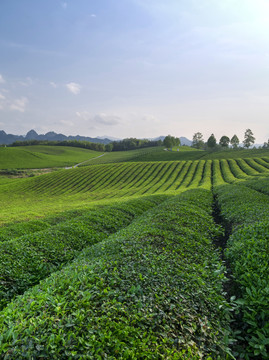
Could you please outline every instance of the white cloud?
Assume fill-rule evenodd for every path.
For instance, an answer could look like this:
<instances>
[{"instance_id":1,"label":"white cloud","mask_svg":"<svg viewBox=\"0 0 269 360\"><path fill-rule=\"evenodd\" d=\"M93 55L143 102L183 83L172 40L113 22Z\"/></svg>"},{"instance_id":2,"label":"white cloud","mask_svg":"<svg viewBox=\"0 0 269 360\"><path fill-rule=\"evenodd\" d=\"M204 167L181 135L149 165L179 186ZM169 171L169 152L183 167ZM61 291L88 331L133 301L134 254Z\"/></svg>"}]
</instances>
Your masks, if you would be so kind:
<instances>
[{"instance_id":1,"label":"white cloud","mask_svg":"<svg viewBox=\"0 0 269 360\"><path fill-rule=\"evenodd\" d=\"M103 113L102 113L94 116L93 120L98 124L108 125L111 126L119 124L120 120L120 117L114 115L110 115Z\"/></svg>"},{"instance_id":2,"label":"white cloud","mask_svg":"<svg viewBox=\"0 0 269 360\"><path fill-rule=\"evenodd\" d=\"M0 93L0 100L4 100L6 97Z\"/></svg>"},{"instance_id":3,"label":"white cloud","mask_svg":"<svg viewBox=\"0 0 269 360\"><path fill-rule=\"evenodd\" d=\"M60 123L66 126L74 126L74 123L72 121L64 120L60 120Z\"/></svg>"},{"instance_id":4,"label":"white cloud","mask_svg":"<svg viewBox=\"0 0 269 360\"><path fill-rule=\"evenodd\" d=\"M52 81L49 83L53 88L57 88L59 86L54 82Z\"/></svg>"},{"instance_id":5,"label":"white cloud","mask_svg":"<svg viewBox=\"0 0 269 360\"><path fill-rule=\"evenodd\" d=\"M73 82L69 82L71 83L66 84L67 89L72 93L76 95L80 93L81 89L81 86L78 84Z\"/></svg>"},{"instance_id":6,"label":"white cloud","mask_svg":"<svg viewBox=\"0 0 269 360\"><path fill-rule=\"evenodd\" d=\"M24 81L20 81L19 84L19 85L23 86L28 87L32 85L33 85L34 82L32 78L31 77L27 77Z\"/></svg>"},{"instance_id":7,"label":"white cloud","mask_svg":"<svg viewBox=\"0 0 269 360\"><path fill-rule=\"evenodd\" d=\"M0 73L0 84L6 83L5 82L5 81L2 75Z\"/></svg>"},{"instance_id":8,"label":"white cloud","mask_svg":"<svg viewBox=\"0 0 269 360\"><path fill-rule=\"evenodd\" d=\"M92 115L88 112L86 111L82 111L84 112L76 112L77 116L85 121L87 121L92 128L96 128L102 126L102 125L109 126L113 126L117 125L121 122L121 118L119 116L106 114L107 113L102 113L94 115Z\"/></svg>"},{"instance_id":9,"label":"white cloud","mask_svg":"<svg viewBox=\"0 0 269 360\"><path fill-rule=\"evenodd\" d=\"M159 119L157 119L154 115L146 114L142 116L142 121L145 122L152 124L153 123L160 123Z\"/></svg>"},{"instance_id":10,"label":"white cloud","mask_svg":"<svg viewBox=\"0 0 269 360\"><path fill-rule=\"evenodd\" d=\"M28 99L25 97L21 97L21 98L13 100L10 105L10 109L15 111L24 112L25 112L25 109L28 102Z\"/></svg>"},{"instance_id":11,"label":"white cloud","mask_svg":"<svg viewBox=\"0 0 269 360\"><path fill-rule=\"evenodd\" d=\"M96 14L91 14L90 16L94 18L96 18Z\"/></svg>"},{"instance_id":12,"label":"white cloud","mask_svg":"<svg viewBox=\"0 0 269 360\"><path fill-rule=\"evenodd\" d=\"M63 9L66 9L67 7L67 3L66 2L62 2L61 5Z\"/></svg>"}]
</instances>

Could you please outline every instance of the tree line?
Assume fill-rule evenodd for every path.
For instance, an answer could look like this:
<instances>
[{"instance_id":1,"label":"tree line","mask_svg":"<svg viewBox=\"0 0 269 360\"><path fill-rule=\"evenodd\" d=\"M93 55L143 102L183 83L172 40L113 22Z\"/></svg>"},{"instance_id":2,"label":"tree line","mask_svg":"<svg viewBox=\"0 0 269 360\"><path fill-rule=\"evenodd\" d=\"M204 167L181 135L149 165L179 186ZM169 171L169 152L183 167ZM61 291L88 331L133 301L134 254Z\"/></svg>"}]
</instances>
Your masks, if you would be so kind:
<instances>
[{"instance_id":1,"label":"tree line","mask_svg":"<svg viewBox=\"0 0 269 360\"><path fill-rule=\"evenodd\" d=\"M133 150L141 148L161 146L169 146L163 144L166 143L165 138L164 141L160 140L136 139L137 138L127 138L119 141L114 141L107 144L88 142L90 141L72 140L55 141L45 140L33 140L17 141L8 146L14 147L15 146L45 145L56 146L66 146L83 148L101 152L108 151L106 152L116 151L120 151ZM169 141L172 139L180 139L169 136L167 137ZM178 141L175 142L178 143Z\"/></svg>"},{"instance_id":2,"label":"tree line","mask_svg":"<svg viewBox=\"0 0 269 360\"><path fill-rule=\"evenodd\" d=\"M233 135L231 139L227 136L223 135L220 139L218 144L216 138L213 133L210 136L207 140L208 141L204 141L203 136L201 132L198 132L193 135L192 143L192 147L199 149L212 150L219 148L229 148L230 146L234 149L240 148L239 147L239 143L240 143L239 139L237 135ZM247 129L244 134L244 138L242 142L243 143L243 147L247 149L253 145L255 141L255 138L252 131L249 129ZM267 142L264 143L263 148L269 148L269 141Z\"/></svg>"},{"instance_id":3,"label":"tree line","mask_svg":"<svg viewBox=\"0 0 269 360\"><path fill-rule=\"evenodd\" d=\"M83 148L102 152L121 151L132 150L149 147L165 146L167 148L171 148L181 145L180 138L168 135L162 140L153 140L132 138L128 138L118 141L113 141L107 144L95 143L83 140L64 140L60 141L42 140L33 140L17 141L8 146L17 146L40 145L63 146L67 146ZM231 138L225 135L221 137L218 144L215 135L211 134L209 138L205 142L201 132L196 132L193 136L192 143L192 147L205 150L212 150L223 149L231 147L235 149L240 147L240 142L238 137L236 134ZM247 149L254 144L255 140L253 133L250 129L247 129L244 134L243 147ZM268 141L263 144L262 148L269 148L269 138Z\"/></svg>"}]
</instances>

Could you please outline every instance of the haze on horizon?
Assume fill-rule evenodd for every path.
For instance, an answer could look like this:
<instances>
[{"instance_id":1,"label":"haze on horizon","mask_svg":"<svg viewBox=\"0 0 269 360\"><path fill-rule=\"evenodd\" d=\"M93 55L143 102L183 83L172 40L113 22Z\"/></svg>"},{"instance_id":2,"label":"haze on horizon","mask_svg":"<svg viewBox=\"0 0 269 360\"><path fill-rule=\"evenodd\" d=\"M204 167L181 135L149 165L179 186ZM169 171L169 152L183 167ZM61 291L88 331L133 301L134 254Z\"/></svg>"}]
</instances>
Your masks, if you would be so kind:
<instances>
[{"instance_id":1,"label":"haze on horizon","mask_svg":"<svg viewBox=\"0 0 269 360\"><path fill-rule=\"evenodd\" d=\"M153 137L170 134L191 139L194 133L200 131L206 140L213 132L218 140L223 134L232 137L235 133L242 142L245 129L250 128L253 132L257 143L261 144L269 138L268 118L269 110L269 0L263 0L113 0L48 0L44 1L30 0L2 0L0 4L0 130L15 134L24 134L32 128L39 133L54 131L69 135L81 135L93 137L106 135L118 138L131 137Z\"/></svg>"}]
</instances>

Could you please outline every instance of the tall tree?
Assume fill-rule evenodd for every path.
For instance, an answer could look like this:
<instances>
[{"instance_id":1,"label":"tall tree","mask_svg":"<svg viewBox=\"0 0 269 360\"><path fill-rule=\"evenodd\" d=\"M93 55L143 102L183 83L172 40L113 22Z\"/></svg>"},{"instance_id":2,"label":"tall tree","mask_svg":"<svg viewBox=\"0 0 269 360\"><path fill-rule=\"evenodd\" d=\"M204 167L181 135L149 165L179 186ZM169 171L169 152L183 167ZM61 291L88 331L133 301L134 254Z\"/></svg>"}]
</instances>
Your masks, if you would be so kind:
<instances>
[{"instance_id":1,"label":"tall tree","mask_svg":"<svg viewBox=\"0 0 269 360\"><path fill-rule=\"evenodd\" d=\"M269 148L269 138L267 142L264 142L263 146L261 147L267 149Z\"/></svg>"},{"instance_id":2,"label":"tall tree","mask_svg":"<svg viewBox=\"0 0 269 360\"><path fill-rule=\"evenodd\" d=\"M244 141L243 139L244 146L245 148L249 148L250 146L254 144L255 140L255 136L254 138L253 133L250 129L247 129L245 132L244 137Z\"/></svg>"},{"instance_id":3,"label":"tall tree","mask_svg":"<svg viewBox=\"0 0 269 360\"><path fill-rule=\"evenodd\" d=\"M212 149L216 147L216 139L214 135L215 134L210 134L212 135L208 138L207 142L207 146Z\"/></svg>"},{"instance_id":4,"label":"tall tree","mask_svg":"<svg viewBox=\"0 0 269 360\"><path fill-rule=\"evenodd\" d=\"M169 135L165 137L163 141L164 146L168 148L172 148L174 146L179 146L180 144L180 139L176 137L174 137L170 135Z\"/></svg>"},{"instance_id":5,"label":"tall tree","mask_svg":"<svg viewBox=\"0 0 269 360\"><path fill-rule=\"evenodd\" d=\"M198 132L193 135L192 146L193 147L198 149L202 149L204 147L204 143L203 136L201 132Z\"/></svg>"},{"instance_id":6,"label":"tall tree","mask_svg":"<svg viewBox=\"0 0 269 360\"><path fill-rule=\"evenodd\" d=\"M230 143L231 141L231 144L234 149L238 147L239 143L239 137L238 139L237 135L233 135L233 138L232 136Z\"/></svg>"},{"instance_id":7,"label":"tall tree","mask_svg":"<svg viewBox=\"0 0 269 360\"><path fill-rule=\"evenodd\" d=\"M219 144L223 147L227 148L229 145L230 141L229 137L224 135L225 136L222 136L219 142Z\"/></svg>"}]
</instances>

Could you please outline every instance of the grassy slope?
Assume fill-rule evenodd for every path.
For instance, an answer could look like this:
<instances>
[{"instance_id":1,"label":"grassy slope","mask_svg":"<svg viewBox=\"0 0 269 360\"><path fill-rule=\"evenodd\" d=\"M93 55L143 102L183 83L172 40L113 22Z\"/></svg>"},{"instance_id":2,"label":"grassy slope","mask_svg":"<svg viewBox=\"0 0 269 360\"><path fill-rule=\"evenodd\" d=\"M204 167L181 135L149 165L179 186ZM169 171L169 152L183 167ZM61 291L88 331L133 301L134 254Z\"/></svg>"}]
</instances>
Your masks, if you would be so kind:
<instances>
[{"instance_id":1,"label":"grassy slope","mask_svg":"<svg viewBox=\"0 0 269 360\"><path fill-rule=\"evenodd\" d=\"M87 165L101 164L123 162L136 162L141 161L145 162L156 161L172 161L195 160L225 159L256 158L264 158L269 159L269 149L248 149L250 150L242 149L234 150L230 149L213 152L209 151L197 150L186 146L178 147L179 151L177 151L177 148L173 148L173 151L165 151L163 147L157 147L134 150L114 152L108 153L103 157L92 160Z\"/></svg>"},{"instance_id":2,"label":"grassy slope","mask_svg":"<svg viewBox=\"0 0 269 360\"><path fill-rule=\"evenodd\" d=\"M269 149L239 149L235 150L231 149L226 149L228 150L222 150L214 152L204 152L203 160L204 159L232 159L249 158L258 157L256 158L261 158L266 157L264 158L269 158Z\"/></svg>"},{"instance_id":3,"label":"grassy slope","mask_svg":"<svg viewBox=\"0 0 269 360\"><path fill-rule=\"evenodd\" d=\"M115 202L120 198L139 197L143 195L158 194L175 194L192 188L203 187L209 190L213 186L224 184L241 183L256 186L258 178L266 182L268 189L269 159L269 152L265 150L243 150L211 153L181 148L180 151L168 152L158 148L121 153L112 153L92 162L108 162L108 164L99 164L75 169L58 171L33 178L23 179L0 180L0 224L10 223L56 213L69 209L88 208L97 204L103 204Z\"/></svg>"},{"instance_id":4,"label":"grassy slope","mask_svg":"<svg viewBox=\"0 0 269 360\"><path fill-rule=\"evenodd\" d=\"M144 162L153 161L167 161L190 160L195 160L200 158L204 155L204 151L197 150L186 146L179 147L179 152L175 147L172 152L170 151L165 151L163 147L158 147L139 149L138 150L122 151L107 153L104 157L91 161L90 164L101 164L108 163L125 162L129 162L146 161Z\"/></svg>"},{"instance_id":5,"label":"grassy slope","mask_svg":"<svg viewBox=\"0 0 269 360\"><path fill-rule=\"evenodd\" d=\"M0 224L11 222L15 220L23 220L61 212L69 209L89 207L93 203L114 201L120 198L136 197L154 194L175 194L193 188L201 187L209 189L213 186L228 183L241 182L245 179L256 178L268 174L269 170L266 166L255 169L253 164L248 164L244 159L234 161L233 168L229 167L228 161L210 160L181 161L175 162L170 161L156 162L131 162L112 164L103 164L67 170L62 170L36 177L23 179L15 179L8 183L0 185L1 208L0 213Z\"/></svg>"},{"instance_id":6,"label":"grassy slope","mask_svg":"<svg viewBox=\"0 0 269 360\"><path fill-rule=\"evenodd\" d=\"M71 166L83 161L96 157L102 154L102 153L90 150L71 147L45 146L39 145L37 146L15 147L0 147L0 169L26 169L37 168L58 167Z\"/></svg>"},{"instance_id":7,"label":"grassy slope","mask_svg":"<svg viewBox=\"0 0 269 360\"><path fill-rule=\"evenodd\" d=\"M245 153L249 158L250 154L263 156L248 160L244 160L243 150L222 152L226 154L241 154L242 159L203 160L210 156L208 153L181 146L180 151L167 152L160 148L142 149L133 151L109 153L98 159L92 160L93 165L69 170L60 170L52 173L25 179L7 179L0 176L0 225L7 223L41 217L52 214L59 213L66 210L88 208L93 203L114 201L119 198L138 197L144 195L168 193L173 194L197 187L209 188L214 185L236 182L268 174L269 168L269 161L266 155L269 151L261 150L246 150ZM51 158L55 157L55 162L69 154L69 161L73 155L74 162L80 162L82 158L75 158L76 154L83 156L95 155L99 153L81 149L39 146L26 148L39 149L39 155ZM21 159L21 153L25 149L9 148L0 148L2 152L11 150L19 156L13 161L18 163ZM107 164L93 164L97 162L105 161L111 162ZM211 154L212 158L221 152ZM194 160L202 155L202 160ZM172 159L178 157L178 161ZM56 156L52 154L56 151Z\"/></svg>"}]
</instances>

